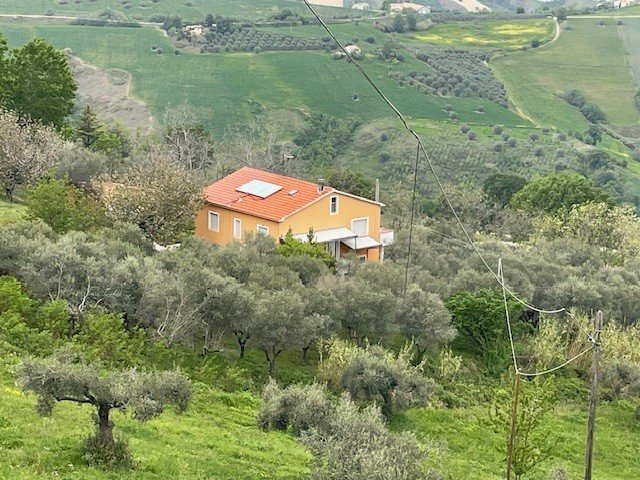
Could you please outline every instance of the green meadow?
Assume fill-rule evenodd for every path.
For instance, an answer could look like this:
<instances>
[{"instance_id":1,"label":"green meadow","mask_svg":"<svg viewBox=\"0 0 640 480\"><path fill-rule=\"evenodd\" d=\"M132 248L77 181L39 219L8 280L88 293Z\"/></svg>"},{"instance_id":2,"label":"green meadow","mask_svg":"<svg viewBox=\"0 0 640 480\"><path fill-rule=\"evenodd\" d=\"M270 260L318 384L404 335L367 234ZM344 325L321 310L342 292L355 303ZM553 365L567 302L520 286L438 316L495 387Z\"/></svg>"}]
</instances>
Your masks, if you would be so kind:
<instances>
[{"instance_id":1,"label":"green meadow","mask_svg":"<svg viewBox=\"0 0 640 480\"><path fill-rule=\"evenodd\" d=\"M543 48L511 53L492 61L491 65L496 73L504 82L512 102L539 125L555 126L567 131L586 128L588 124L578 111L559 98L558 94L574 89L582 91L588 99L599 106L607 115L609 123L616 125L629 125L638 123L639 113L635 107L633 98L636 88L627 61L624 44L619 32L620 28L634 29L631 35L640 35L640 29L634 26L619 27L612 20L601 26L596 25L597 19L581 18L567 21L557 41Z\"/></svg>"},{"instance_id":2,"label":"green meadow","mask_svg":"<svg viewBox=\"0 0 640 480\"><path fill-rule=\"evenodd\" d=\"M522 20L482 20L466 22L455 22L447 24L437 24L425 31L407 34L408 37L415 41L445 46L486 47L504 49L512 49L526 47L535 39L543 43L551 39L555 31L555 23L550 19L524 19Z\"/></svg>"},{"instance_id":3,"label":"green meadow","mask_svg":"<svg viewBox=\"0 0 640 480\"><path fill-rule=\"evenodd\" d=\"M0 23L0 29L14 47L34 37L45 38L58 48L69 48L85 61L99 67L124 69L132 75L132 95L144 102L158 119L166 109L186 101L195 108L207 125L216 133L223 133L230 127L246 121L251 115L257 103L267 108L325 112L336 116L360 118L364 121L390 116L391 112L352 65L343 60L332 60L329 54L317 52L286 52L203 54L182 52L175 56L172 43L158 30L150 27L141 29L88 27L64 25L42 25L5 21ZM390 98L407 116L418 119L447 120L449 115L441 108L448 103L453 106L461 122L513 125L520 125L528 123L513 112L485 100L456 98L443 98L422 94L411 87L399 87L395 80L387 76L389 65L369 55L363 65ZM161 56L152 51L153 46L160 47L164 52ZM480 105L484 107L485 114L475 112ZM408 68L400 63L394 69Z\"/></svg>"},{"instance_id":4,"label":"green meadow","mask_svg":"<svg viewBox=\"0 0 640 480\"><path fill-rule=\"evenodd\" d=\"M504 433L496 433L486 426L488 411L480 407L451 409L413 409L397 416L392 422L393 428L412 430L432 449L429 466L447 472L447 480L499 480L504 478L504 455L507 439ZM635 406L624 402L600 404L598 408L594 457L594 478L605 480L628 480L637 477L640 467L640 458L637 454L637 439L640 434L640 424L634 416ZM526 480L547 480L549 470L554 467L565 467L572 479L584 478L584 451L587 414L587 404L576 404L559 407L544 419L544 428L557 442L551 457L535 467L531 473L526 475Z\"/></svg>"},{"instance_id":5,"label":"green meadow","mask_svg":"<svg viewBox=\"0 0 640 480\"><path fill-rule=\"evenodd\" d=\"M67 15L89 17L96 17L107 9L111 10L119 18L124 19L147 20L156 15L177 15L185 20L194 21L202 20L207 13L246 19L266 18L283 9L287 9L300 13L308 14L308 10L304 3L294 0L193 0L189 1L177 0L129 0L125 2L109 0L69 0L65 3L58 0L0 0L0 13L17 14L30 14L43 15L48 12L52 12L57 15ZM353 14L363 15L363 12L344 8L318 7L318 12L326 16Z\"/></svg>"}]
</instances>

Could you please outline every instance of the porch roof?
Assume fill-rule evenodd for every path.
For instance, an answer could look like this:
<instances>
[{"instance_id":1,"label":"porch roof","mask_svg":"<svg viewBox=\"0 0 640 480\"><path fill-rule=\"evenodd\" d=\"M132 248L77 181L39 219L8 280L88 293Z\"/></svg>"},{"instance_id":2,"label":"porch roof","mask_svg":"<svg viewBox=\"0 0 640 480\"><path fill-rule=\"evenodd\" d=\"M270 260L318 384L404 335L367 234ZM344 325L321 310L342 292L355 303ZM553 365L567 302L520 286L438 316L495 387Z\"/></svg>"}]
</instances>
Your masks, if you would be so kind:
<instances>
[{"instance_id":1,"label":"porch roof","mask_svg":"<svg viewBox=\"0 0 640 480\"><path fill-rule=\"evenodd\" d=\"M315 231L313 241L316 243L326 243L332 241L336 241L354 238L357 237L357 234L345 227L339 227L330 229ZM308 233L303 233L301 234L295 234L294 238L305 242L308 241Z\"/></svg>"},{"instance_id":2,"label":"porch roof","mask_svg":"<svg viewBox=\"0 0 640 480\"><path fill-rule=\"evenodd\" d=\"M358 237L350 238L342 240L342 244L343 243L353 250L366 249L378 247L382 244L369 236L360 236Z\"/></svg>"}]
</instances>

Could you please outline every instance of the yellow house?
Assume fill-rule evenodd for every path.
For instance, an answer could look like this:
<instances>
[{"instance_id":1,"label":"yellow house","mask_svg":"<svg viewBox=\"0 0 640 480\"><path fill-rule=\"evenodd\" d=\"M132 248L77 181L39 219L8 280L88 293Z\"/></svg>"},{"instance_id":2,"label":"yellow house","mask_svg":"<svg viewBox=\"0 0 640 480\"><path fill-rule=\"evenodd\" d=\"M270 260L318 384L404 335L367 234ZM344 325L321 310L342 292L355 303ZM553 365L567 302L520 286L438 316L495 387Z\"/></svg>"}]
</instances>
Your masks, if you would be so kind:
<instances>
[{"instance_id":1,"label":"yellow house","mask_svg":"<svg viewBox=\"0 0 640 480\"><path fill-rule=\"evenodd\" d=\"M221 245L243 240L249 232L268 235L277 240L291 231L298 240L309 241L309 231L313 233L313 241L325 246L332 256L338 258L353 254L360 260L381 261L384 257L384 246L393 243L393 231L381 227L381 203L334 189L321 181L314 183L250 168L245 166L204 189L205 206L196 215L196 235Z\"/></svg>"}]
</instances>

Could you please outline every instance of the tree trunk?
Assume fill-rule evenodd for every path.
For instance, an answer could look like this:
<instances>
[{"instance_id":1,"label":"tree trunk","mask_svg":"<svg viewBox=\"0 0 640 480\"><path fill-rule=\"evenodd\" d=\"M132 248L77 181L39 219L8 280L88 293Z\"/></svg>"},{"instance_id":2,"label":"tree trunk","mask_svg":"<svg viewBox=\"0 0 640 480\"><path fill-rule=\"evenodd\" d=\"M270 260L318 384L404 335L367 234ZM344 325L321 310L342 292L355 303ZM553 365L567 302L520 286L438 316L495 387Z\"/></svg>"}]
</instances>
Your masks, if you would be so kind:
<instances>
[{"instance_id":1,"label":"tree trunk","mask_svg":"<svg viewBox=\"0 0 640 480\"><path fill-rule=\"evenodd\" d=\"M269 374L270 376L273 374L275 367L275 363L276 359L275 356L271 357L267 356L269 363Z\"/></svg>"},{"instance_id":2,"label":"tree trunk","mask_svg":"<svg viewBox=\"0 0 640 480\"><path fill-rule=\"evenodd\" d=\"M110 420L110 407L105 405L100 405L98 409L98 435L99 443L101 447L110 447L114 445L113 428L114 424Z\"/></svg>"},{"instance_id":3,"label":"tree trunk","mask_svg":"<svg viewBox=\"0 0 640 480\"><path fill-rule=\"evenodd\" d=\"M307 364L307 356L310 345L307 346L302 348L302 360L303 364Z\"/></svg>"},{"instance_id":4,"label":"tree trunk","mask_svg":"<svg viewBox=\"0 0 640 480\"><path fill-rule=\"evenodd\" d=\"M5 190L6 195L7 199L10 203L13 203L14 201L13 193L14 189L11 187L6 187Z\"/></svg>"},{"instance_id":5,"label":"tree trunk","mask_svg":"<svg viewBox=\"0 0 640 480\"><path fill-rule=\"evenodd\" d=\"M238 341L240 348L240 358L244 358L245 354L245 349L246 341Z\"/></svg>"}]
</instances>

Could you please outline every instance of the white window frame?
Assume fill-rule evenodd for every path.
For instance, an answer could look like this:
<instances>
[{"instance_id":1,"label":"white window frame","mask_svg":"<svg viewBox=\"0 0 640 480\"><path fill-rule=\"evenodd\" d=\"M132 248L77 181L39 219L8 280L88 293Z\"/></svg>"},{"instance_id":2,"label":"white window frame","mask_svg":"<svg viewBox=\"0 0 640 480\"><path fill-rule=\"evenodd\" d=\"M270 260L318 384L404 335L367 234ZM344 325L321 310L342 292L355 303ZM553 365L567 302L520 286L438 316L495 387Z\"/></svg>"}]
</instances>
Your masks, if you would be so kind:
<instances>
[{"instance_id":1,"label":"white window frame","mask_svg":"<svg viewBox=\"0 0 640 480\"><path fill-rule=\"evenodd\" d=\"M212 211L208 211L207 220L207 224L208 228L210 231L219 232L220 230L220 214L216 212ZM212 228L212 224L211 220L213 216L217 219L216 224L217 222L217 228Z\"/></svg>"},{"instance_id":2,"label":"white window frame","mask_svg":"<svg viewBox=\"0 0 640 480\"><path fill-rule=\"evenodd\" d=\"M241 239L242 237L242 220L238 218L234 218L233 221L233 237L237 239Z\"/></svg>"},{"instance_id":3,"label":"white window frame","mask_svg":"<svg viewBox=\"0 0 640 480\"><path fill-rule=\"evenodd\" d=\"M339 196L337 195L332 195L334 196L330 196L329 203L329 211L330 215L337 215L339 212ZM335 213L332 209L333 203L332 203L335 198Z\"/></svg>"},{"instance_id":4,"label":"white window frame","mask_svg":"<svg viewBox=\"0 0 640 480\"><path fill-rule=\"evenodd\" d=\"M267 236L269 236L269 227L264 225L258 224L257 227L257 234ZM262 229L263 231L260 230Z\"/></svg>"},{"instance_id":5,"label":"white window frame","mask_svg":"<svg viewBox=\"0 0 640 480\"><path fill-rule=\"evenodd\" d=\"M359 217L361 218L356 218L351 220L351 230L354 231L354 222L365 220L366 220L366 227L365 231L364 236L368 236L369 234L369 217Z\"/></svg>"}]
</instances>

